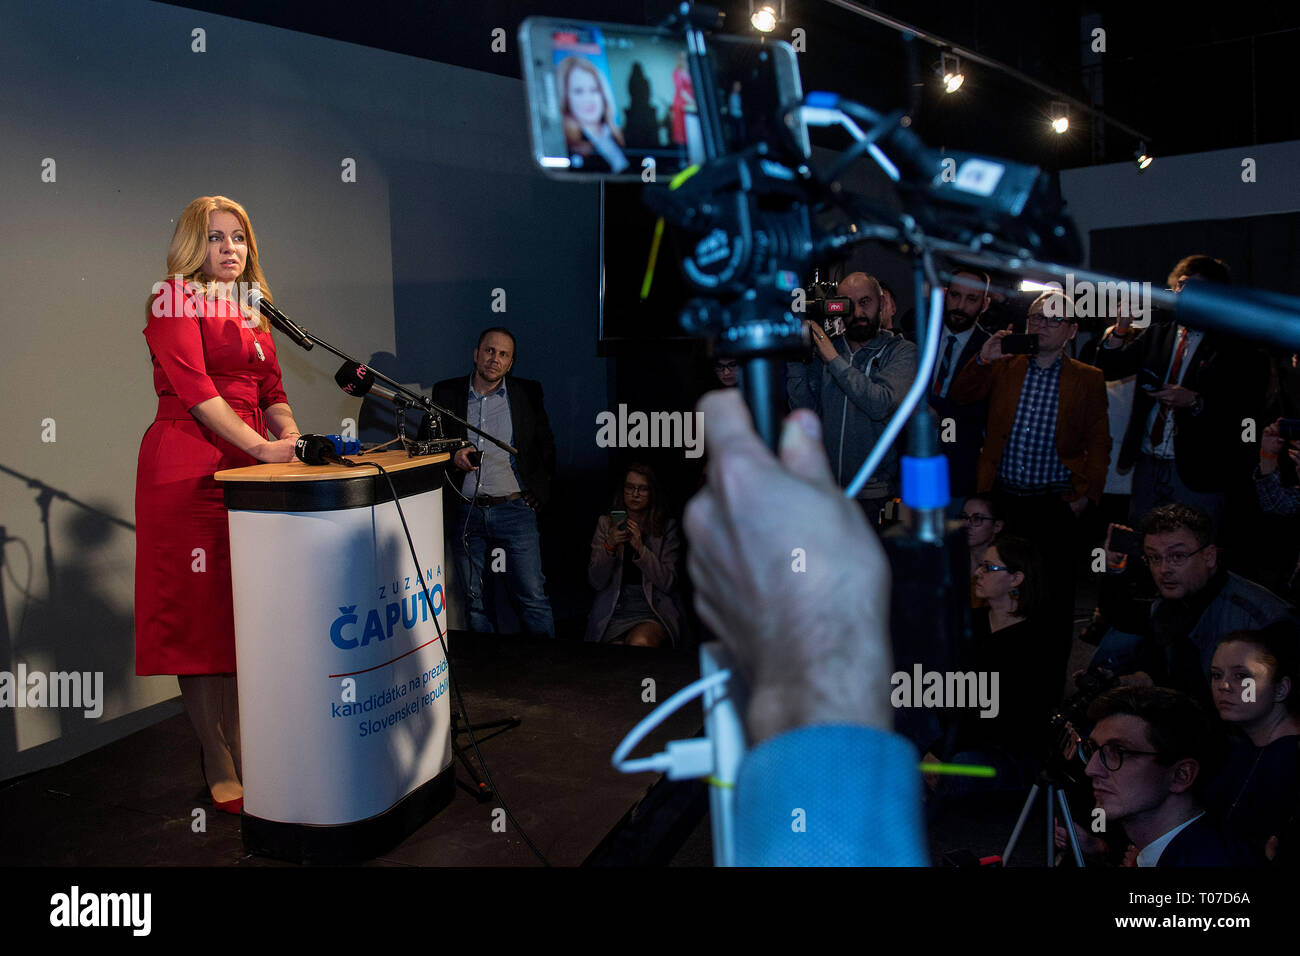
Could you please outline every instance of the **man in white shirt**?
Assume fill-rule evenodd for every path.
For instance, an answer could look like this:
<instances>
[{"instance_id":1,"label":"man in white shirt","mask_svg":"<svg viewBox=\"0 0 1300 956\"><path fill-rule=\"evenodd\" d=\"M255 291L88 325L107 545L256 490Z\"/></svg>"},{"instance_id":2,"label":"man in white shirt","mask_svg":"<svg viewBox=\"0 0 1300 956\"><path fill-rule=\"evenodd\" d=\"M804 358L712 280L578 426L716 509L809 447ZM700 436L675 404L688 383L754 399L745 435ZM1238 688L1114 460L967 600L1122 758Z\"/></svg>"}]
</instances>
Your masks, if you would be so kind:
<instances>
[{"instance_id":1,"label":"man in white shirt","mask_svg":"<svg viewBox=\"0 0 1300 956\"><path fill-rule=\"evenodd\" d=\"M1251 345L1220 334L1208 334L1159 317L1138 336L1130 317L1124 314L1104 336L1095 361L1110 382L1138 374L1133 409L1116 460L1118 474L1133 473L1130 519L1134 522L1157 505L1176 502L1203 508L1218 530L1226 492L1252 465L1253 446L1241 439L1244 419L1259 419L1268 375L1267 359ZM1169 287L1178 293L1188 281L1230 282L1230 273L1224 262L1198 254L1181 259L1168 276Z\"/></svg>"},{"instance_id":2,"label":"man in white shirt","mask_svg":"<svg viewBox=\"0 0 1300 956\"><path fill-rule=\"evenodd\" d=\"M949 390L959 371L979 352L991 333L980 321L990 306L989 275L979 271L959 270L953 274L946 289L944 323L940 334L938 355L927 398L939 424L942 451L948 457L951 497L957 502L976 491L976 469L984 437L987 412L987 400L961 405L949 397Z\"/></svg>"}]
</instances>

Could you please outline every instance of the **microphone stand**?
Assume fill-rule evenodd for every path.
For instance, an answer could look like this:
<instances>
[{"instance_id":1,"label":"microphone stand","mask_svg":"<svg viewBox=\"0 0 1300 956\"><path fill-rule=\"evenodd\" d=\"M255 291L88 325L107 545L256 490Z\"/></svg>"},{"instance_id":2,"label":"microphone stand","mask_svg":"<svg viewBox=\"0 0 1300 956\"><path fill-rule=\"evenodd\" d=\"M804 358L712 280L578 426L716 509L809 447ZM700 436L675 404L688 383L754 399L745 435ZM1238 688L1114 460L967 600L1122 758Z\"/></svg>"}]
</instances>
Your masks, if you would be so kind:
<instances>
[{"instance_id":1,"label":"microphone stand","mask_svg":"<svg viewBox=\"0 0 1300 956\"><path fill-rule=\"evenodd\" d=\"M447 417L462 425L469 431L479 435L514 457L518 455L518 450L508 443L500 440L468 422L464 419L422 395L409 389L380 372L360 362L313 333L295 324L292 330L283 328L272 313L264 313L272 323L305 350L309 350L317 344L347 362L367 368L374 377L388 386L403 403L394 402L400 413L411 407L418 407L437 417ZM404 421L404 415L399 415L399 421Z\"/></svg>"}]
</instances>

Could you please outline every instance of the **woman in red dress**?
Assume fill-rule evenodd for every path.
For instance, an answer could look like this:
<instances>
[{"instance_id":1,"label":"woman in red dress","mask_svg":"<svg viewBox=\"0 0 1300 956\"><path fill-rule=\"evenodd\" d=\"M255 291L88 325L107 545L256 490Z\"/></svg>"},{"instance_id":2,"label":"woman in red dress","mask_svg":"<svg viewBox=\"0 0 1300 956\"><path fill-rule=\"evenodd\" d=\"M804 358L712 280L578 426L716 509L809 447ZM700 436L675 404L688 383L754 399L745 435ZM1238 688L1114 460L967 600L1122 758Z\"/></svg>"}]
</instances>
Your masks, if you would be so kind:
<instances>
[{"instance_id":1,"label":"woman in red dress","mask_svg":"<svg viewBox=\"0 0 1300 956\"><path fill-rule=\"evenodd\" d=\"M201 743L204 775L217 808L237 814L242 808L239 726L228 522L222 490L212 476L216 471L264 462L292 462L299 432L281 385L281 374L267 321L240 302L242 290L255 283L270 301L250 220L241 205L219 195L191 201L180 217L166 258L169 279L155 284L144 332L150 350L159 411L140 443L136 491L137 545L135 593L136 670L138 675L177 674L183 701Z\"/></svg>"},{"instance_id":2,"label":"woman in red dress","mask_svg":"<svg viewBox=\"0 0 1300 956\"><path fill-rule=\"evenodd\" d=\"M685 53L679 53L672 75L674 97L670 105L671 119L671 139L674 144L683 146L687 145L686 114L696 109L691 78L686 66Z\"/></svg>"}]
</instances>

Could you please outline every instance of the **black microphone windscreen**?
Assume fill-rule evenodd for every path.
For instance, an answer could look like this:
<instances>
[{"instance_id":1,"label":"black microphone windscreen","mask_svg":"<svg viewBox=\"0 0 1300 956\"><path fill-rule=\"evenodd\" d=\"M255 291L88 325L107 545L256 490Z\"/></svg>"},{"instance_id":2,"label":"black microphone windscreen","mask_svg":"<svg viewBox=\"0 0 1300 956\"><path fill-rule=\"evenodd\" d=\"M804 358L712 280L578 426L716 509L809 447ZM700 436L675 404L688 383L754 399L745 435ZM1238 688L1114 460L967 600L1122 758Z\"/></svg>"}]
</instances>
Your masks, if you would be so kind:
<instances>
[{"instance_id":1,"label":"black microphone windscreen","mask_svg":"<svg viewBox=\"0 0 1300 956\"><path fill-rule=\"evenodd\" d=\"M325 465L338 458L333 442L324 436L308 434L300 436L295 443L295 453L298 459L309 465Z\"/></svg>"},{"instance_id":2,"label":"black microphone windscreen","mask_svg":"<svg viewBox=\"0 0 1300 956\"><path fill-rule=\"evenodd\" d=\"M336 372L334 378L339 387L348 394L357 397L362 397L369 392L374 382L374 375L366 366L346 361Z\"/></svg>"}]
</instances>

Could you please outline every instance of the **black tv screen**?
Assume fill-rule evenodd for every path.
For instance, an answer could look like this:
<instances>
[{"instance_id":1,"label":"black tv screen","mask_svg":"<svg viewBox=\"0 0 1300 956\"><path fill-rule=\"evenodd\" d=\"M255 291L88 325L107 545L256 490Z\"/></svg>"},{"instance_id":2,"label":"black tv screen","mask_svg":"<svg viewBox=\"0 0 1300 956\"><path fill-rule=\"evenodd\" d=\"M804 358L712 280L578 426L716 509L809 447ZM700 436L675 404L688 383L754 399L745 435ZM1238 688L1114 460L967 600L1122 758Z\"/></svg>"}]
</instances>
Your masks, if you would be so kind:
<instances>
[{"instance_id":1,"label":"black tv screen","mask_svg":"<svg viewBox=\"0 0 1300 956\"><path fill-rule=\"evenodd\" d=\"M605 341L686 338L678 322L678 315L689 294L680 272L677 250L669 228L665 227L655 262L648 297L641 298L650 256L657 218L642 202L643 183L602 183L600 340Z\"/></svg>"}]
</instances>

